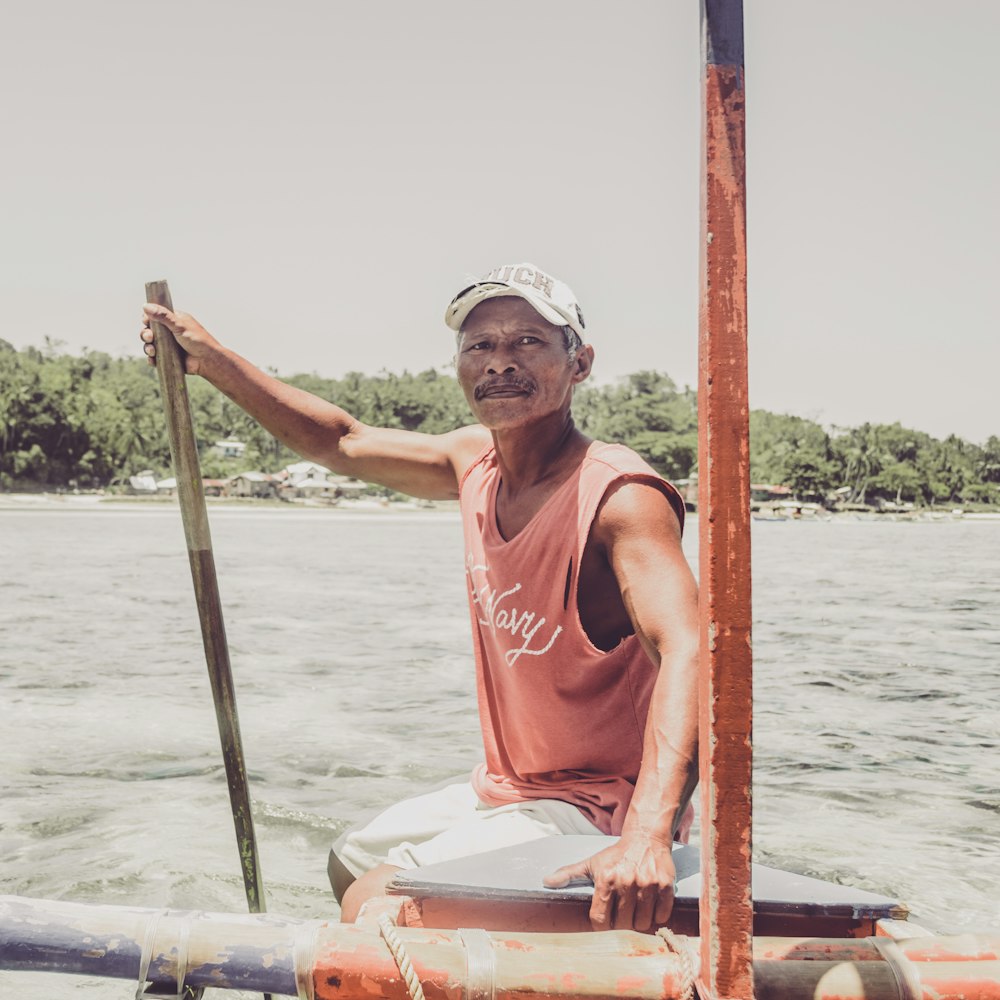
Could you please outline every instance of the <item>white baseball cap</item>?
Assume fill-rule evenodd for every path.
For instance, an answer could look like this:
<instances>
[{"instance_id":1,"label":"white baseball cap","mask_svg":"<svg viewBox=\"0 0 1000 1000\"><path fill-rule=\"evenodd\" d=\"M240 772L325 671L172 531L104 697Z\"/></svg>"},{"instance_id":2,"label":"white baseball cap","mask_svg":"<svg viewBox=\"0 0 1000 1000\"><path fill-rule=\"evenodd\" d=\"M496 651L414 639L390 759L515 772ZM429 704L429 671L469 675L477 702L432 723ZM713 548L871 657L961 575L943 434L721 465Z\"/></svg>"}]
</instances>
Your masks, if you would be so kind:
<instances>
[{"instance_id":1,"label":"white baseball cap","mask_svg":"<svg viewBox=\"0 0 1000 1000\"><path fill-rule=\"evenodd\" d=\"M481 279L458 293L446 309L445 321L450 328L458 332L474 307L491 297L516 296L525 299L547 321L557 326L570 326L581 339L585 340L583 314L572 290L564 283L550 276L531 263L498 266Z\"/></svg>"}]
</instances>

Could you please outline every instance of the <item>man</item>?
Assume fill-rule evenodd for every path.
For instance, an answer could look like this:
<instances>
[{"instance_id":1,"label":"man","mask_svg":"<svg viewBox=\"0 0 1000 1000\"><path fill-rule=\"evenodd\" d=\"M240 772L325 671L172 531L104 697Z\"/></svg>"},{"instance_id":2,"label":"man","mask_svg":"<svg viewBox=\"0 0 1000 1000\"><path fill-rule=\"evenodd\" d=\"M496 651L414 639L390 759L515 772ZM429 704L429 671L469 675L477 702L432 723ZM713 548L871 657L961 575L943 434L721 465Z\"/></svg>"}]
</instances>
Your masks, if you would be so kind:
<instances>
[{"instance_id":1,"label":"man","mask_svg":"<svg viewBox=\"0 0 1000 1000\"><path fill-rule=\"evenodd\" d=\"M589 376L595 352L583 342L583 315L570 288L530 264L501 266L454 298L445 319L457 335L457 375L477 423L439 436L366 426L336 406L269 377L217 342L192 317L147 304L144 315L165 324L187 353L186 371L206 378L296 452L333 470L425 499L460 499L485 759L469 779L397 805L335 844L329 871L345 920L353 920L364 901L380 893L397 870L550 835L580 833L621 835L616 844L545 878L550 888L589 878L596 885L590 918L595 929L621 927L647 930L666 921L673 903L672 841L690 828L689 800L697 779L696 586L680 546L683 506L674 489L628 449L590 440L575 427L571 413L572 390ZM144 327L145 352L153 360L152 333Z\"/></svg>"}]
</instances>

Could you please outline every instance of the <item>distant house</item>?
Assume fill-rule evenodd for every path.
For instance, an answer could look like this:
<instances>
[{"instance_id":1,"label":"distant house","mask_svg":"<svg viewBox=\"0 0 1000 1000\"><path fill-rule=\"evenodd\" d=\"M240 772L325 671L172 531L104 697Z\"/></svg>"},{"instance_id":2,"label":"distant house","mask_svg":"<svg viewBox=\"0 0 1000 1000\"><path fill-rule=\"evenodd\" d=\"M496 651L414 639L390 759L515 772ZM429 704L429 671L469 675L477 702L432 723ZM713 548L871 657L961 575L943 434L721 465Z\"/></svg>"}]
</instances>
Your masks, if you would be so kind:
<instances>
[{"instance_id":1,"label":"distant house","mask_svg":"<svg viewBox=\"0 0 1000 1000\"><path fill-rule=\"evenodd\" d=\"M158 495L169 496L174 496L177 491L177 482L175 477L170 477L156 482L156 491Z\"/></svg>"},{"instance_id":2,"label":"distant house","mask_svg":"<svg viewBox=\"0 0 1000 1000\"><path fill-rule=\"evenodd\" d=\"M232 477L227 482L225 495L237 497L272 498L278 496L278 483L274 476L256 471L248 471Z\"/></svg>"},{"instance_id":3,"label":"distant house","mask_svg":"<svg viewBox=\"0 0 1000 1000\"><path fill-rule=\"evenodd\" d=\"M246 449L246 443L233 439L226 439L224 440L216 441L213 446L213 450L223 458L242 458Z\"/></svg>"},{"instance_id":4,"label":"distant house","mask_svg":"<svg viewBox=\"0 0 1000 1000\"><path fill-rule=\"evenodd\" d=\"M335 495L335 484L323 477L313 477L309 476L294 481L286 481L280 488L280 495L287 499L296 499L317 498L332 499Z\"/></svg>"},{"instance_id":5,"label":"distant house","mask_svg":"<svg viewBox=\"0 0 1000 1000\"><path fill-rule=\"evenodd\" d=\"M157 484L152 470L145 470L133 476L128 477L127 485L129 493L135 495L155 495L157 492Z\"/></svg>"},{"instance_id":6,"label":"distant house","mask_svg":"<svg viewBox=\"0 0 1000 1000\"><path fill-rule=\"evenodd\" d=\"M306 479L326 480L331 473L329 469L316 463L304 461L287 465L280 475L290 485Z\"/></svg>"},{"instance_id":7,"label":"distant house","mask_svg":"<svg viewBox=\"0 0 1000 1000\"><path fill-rule=\"evenodd\" d=\"M357 496L368 488L368 484L355 478L332 473L329 469L316 463L300 462L288 466L272 478L276 481L280 496L287 499L321 498L328 499Z\"/></svg>"},{"instance_id":8,"label":"distant house","mask_svg":"<svg viewBox=\"0 0 1000 1000\"><path fill-rule=\"evenodd\" d=\"M202 478L202 483L204 495L207 496L217 497L222 496L226 486L226 481L217 479L206 479Z\"/></svg>"}]
</instances>

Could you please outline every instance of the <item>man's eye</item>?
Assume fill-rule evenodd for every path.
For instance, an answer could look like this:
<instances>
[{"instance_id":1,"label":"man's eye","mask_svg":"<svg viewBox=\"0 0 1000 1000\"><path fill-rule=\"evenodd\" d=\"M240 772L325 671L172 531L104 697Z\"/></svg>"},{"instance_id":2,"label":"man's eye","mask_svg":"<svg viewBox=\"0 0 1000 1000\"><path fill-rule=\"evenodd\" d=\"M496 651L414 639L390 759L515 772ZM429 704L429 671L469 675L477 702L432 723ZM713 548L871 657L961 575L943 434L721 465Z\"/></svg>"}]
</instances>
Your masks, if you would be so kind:
<instances>
[{"instance_id":1,"label":"man's eye","mask_svg":"<svg viewBox=\"0 0 1000 1000\"><path fill-rule=\"evenodd\" d=\"M522 337L520 342L524 344L529 344L540 343L539 338L531 335L526 335Z\"/></svg>"},{"instance_id":2,"label":"man's eye","mask_svg":"<svg viewBox=\"0 0 1000 1000\"><path fill-rule=\"evenodd\" d=\"M488 342L476 342L468 345L467 350L472 351L476 351L488 348Z\"/></svg>"}]
</instances>

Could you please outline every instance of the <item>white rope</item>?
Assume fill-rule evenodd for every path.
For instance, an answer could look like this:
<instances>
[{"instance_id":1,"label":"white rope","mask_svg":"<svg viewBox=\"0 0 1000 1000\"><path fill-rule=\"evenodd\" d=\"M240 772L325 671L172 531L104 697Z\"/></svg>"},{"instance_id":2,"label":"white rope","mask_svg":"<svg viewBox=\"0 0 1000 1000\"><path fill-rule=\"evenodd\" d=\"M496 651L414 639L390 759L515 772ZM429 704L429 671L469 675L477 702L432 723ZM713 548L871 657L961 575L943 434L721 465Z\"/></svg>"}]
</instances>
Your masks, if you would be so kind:
<instances>
[{"instance_id":1,"label":"white rope","mask_svg":"<svg viewBox=\"0 0 1000 1000\"><path fill-rule=\"evenodd\" d=\"M187 974L187 960L190 935L190 927L188 919L183 919L181 926L180 938L178 944L177 971L176 975L177 991L177 1000L184 1000L185 994L185 982ZM199 990L197 996L202 995Z\"/></svg>"},{"instance_id":2,"label":"white rope","mask_svg":"<svg viewBox=\"0 0 1000 1000\"><path fill-rule=\"evenodd\" d=\"M402 941L397 934L394 926L387 914L383 913L378 916L378 924L380 931L405 982L412 1000L425 1000L422 986L416 974L409 956Z\"/></svg>"},{"instance_id":3,"label":"white rope","mask_svg":"<svg viewBox=\"0 0 1000 1000\"><path fill-rule=\"evenodd\" d=\"M466 950L466 983L465 1000L496 1000L496 965L493 939L486 930L459 928L458 932Z\"/></svg>"},{"instance_id":4,"label":"white rope","mask_svg":"<svg viewBox=\"0 0 1000 1000\"><path fill-rule=\"evenodd\" d=\"M694 994L695 971L687 938L676 934L667 927L662 927L656 932L666 943L669 950L677 956L679 961L681 977L681 985L676 994L676 1000L693 1000Z\"/></svg>"},{"instance_id":5,"label":"white rope","mask_svg":"<svg viewBox=\"0 0 1000 1000\"><path fill-rule=\"evenodd\" d=\"M890 969L897 983L898 995L903 1000L919 1000L923 995L918 972L915 970L913 962L906 957L896 941L888 937L873 936L868 938Z\"/></svg>"},{"instance_id":6,"label":"white rope","mask_svg":"<svg viewBox=\"0 0 1000 1000\"><path fill-rule=\"evenodd\" d=\"M200 1000L205 990L186 987L187 963L190 934L190 922L188 918L182 918L177 946L176 974L176 994L151 994L146 991L153 985L148 979L149 967L152 961L156 934L161 917L170 915L168 910L161 910L153 914L147 921L139 969L138 984L134 1000Z\"/></svg>"},{"instance_id":7,"label":"white rope","mask_svg":"<svg viewBox=\"0 0 1000 1000\"><path fill-rule=\"evenodd\" d=\"M146 997L147 979L148 971L152 956L152 951L155 941L156 931L160 918L167 911L163 910L155 913L147 920L138 973L138 984L134 1000L142 1000Z\"/></svg>"},{"instance_id":8,"label":"white rope","mask_svg":"<svg viewBox=\"0 0 1000 1000\"><path fill-rule=\"evenodd\" d=\"M316 921L303 923L296 932L293 947L293 958L298 1000L314 1000L314 980L313 976L318 934L325 923Z\"/></svg>"}]
</instances>

